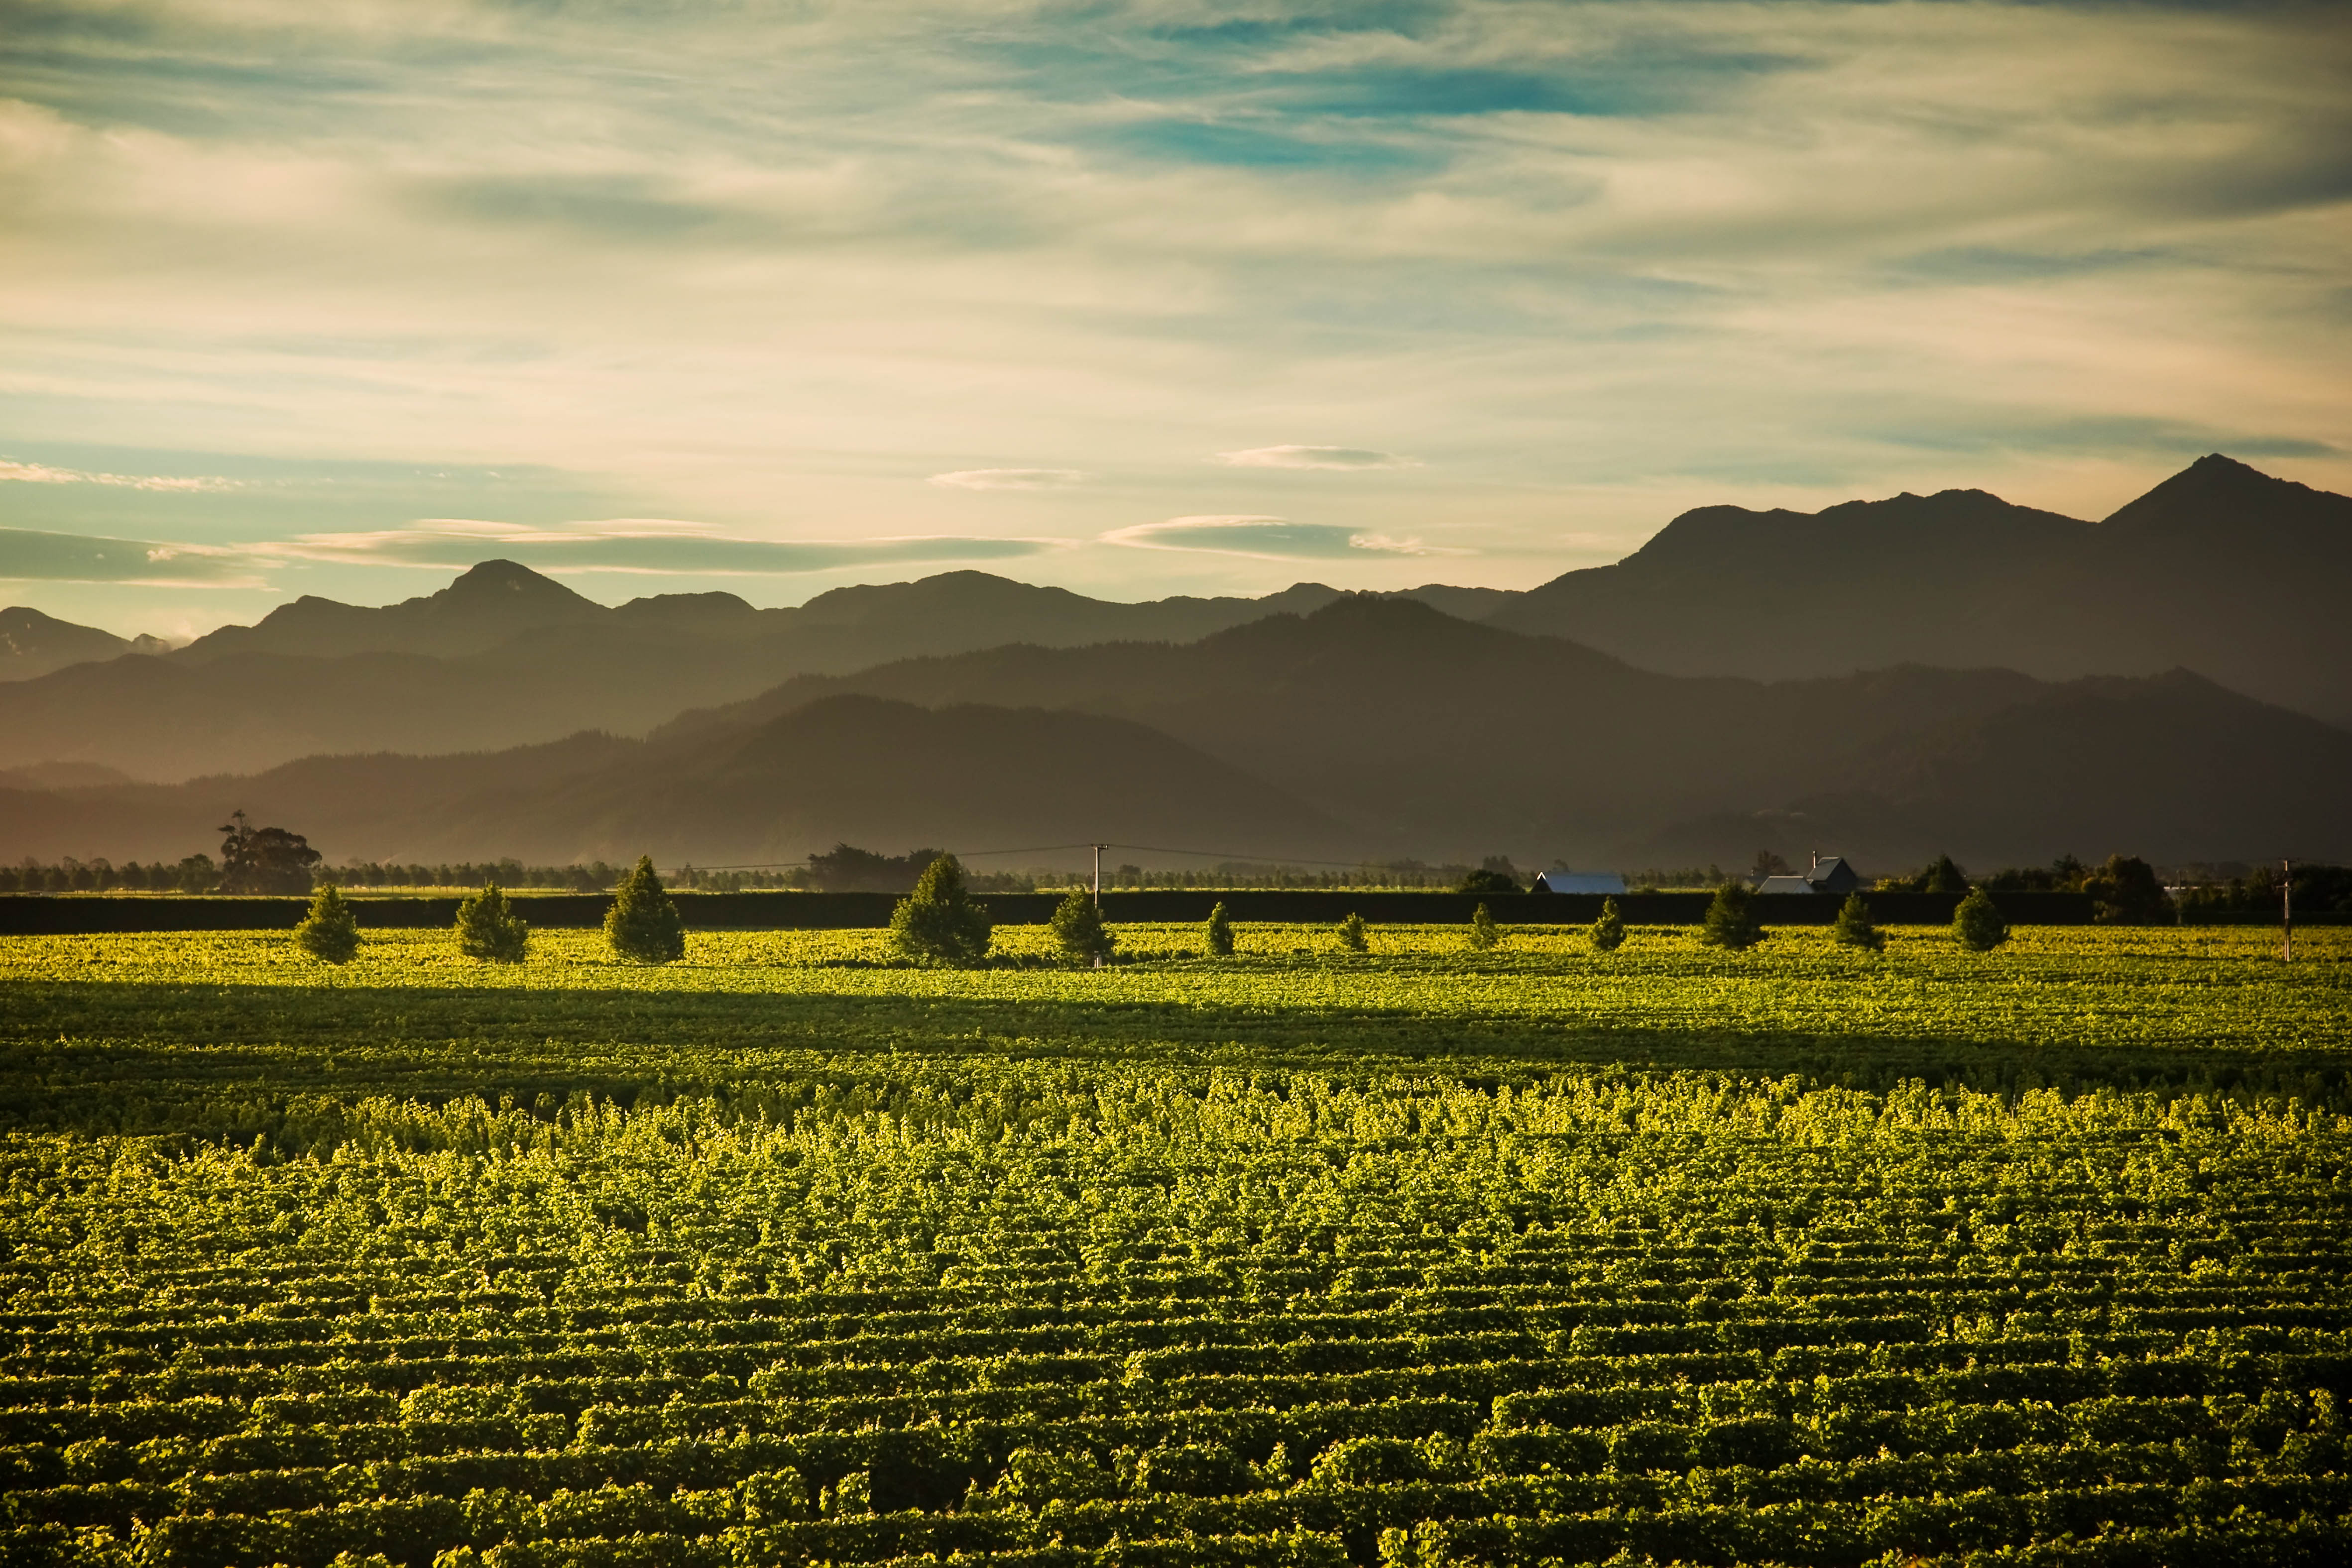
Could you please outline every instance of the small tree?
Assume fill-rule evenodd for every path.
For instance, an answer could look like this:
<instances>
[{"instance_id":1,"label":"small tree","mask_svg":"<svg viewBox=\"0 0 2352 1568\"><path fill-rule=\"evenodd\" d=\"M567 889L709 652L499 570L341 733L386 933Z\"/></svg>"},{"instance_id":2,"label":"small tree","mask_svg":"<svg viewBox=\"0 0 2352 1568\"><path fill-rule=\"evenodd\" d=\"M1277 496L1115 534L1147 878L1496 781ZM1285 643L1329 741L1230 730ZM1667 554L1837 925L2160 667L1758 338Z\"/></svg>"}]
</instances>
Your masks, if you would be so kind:
<instances>
[{"instance_id":1,"label":"small tree","mask_svg":"<svg viewBox=\"0 0 2352 1568\"><path fill-rule=\"evenodd\" d=\"M1874 952L1881 951L1885 945L1885 936L1873 920L1866 903L1859 892L1851 893L1843 904L1832 926L1834 939L1839 945L1862 948Z\"/></svg>"},{"instance_id":2,"label":"small tree","mask_svg":"<svg viewBox=\"0 0 2352 1568\"><path fill-rule=\"evenodd\" d=\"M358 951L360 937L352 908L334 883L328 883L315 894L307 917L296 927L295 941L307 954L324 962L338 964L349 962Z\"/></svg>"},{"instance_id":3,"label":"small tree","mask_svg":"<svg viewBox=\"0 0 2352 1568\"><path fill-rule=\"evenodd\" d=\"M642 856L634 870L620 885L605 918L604 930L613 950L621 957L642 964L661 964L684 957L685 937L681 915L648 857Z\"/></svg>"},{"instance_id":4,"label":"small tree","mask_svg":"<svg viewBox=\"0 0 2352 1568\"><path fill-rule=\"evenodd\" d=\"M1076 961L1099 966L1113 955L1115 940L1102 921L1100 910L1086 889L1073 888L1060 904L1048 922L1049 929L1066 955Z\"/></svg>"},{"instance_id":5,"label":"small tree","mask_svg":"<svg viewBox=\"0 0 2352 1568\"><path fill-rule=\"evenodd\" d=\"M969 967L980 964L986 956L992 935L992 922L984 907L969 898L961 864L953 854L941 854L925 870L912 893L895 906L890 926L893 942L900 952L921 962Z\"/></svg>"},{"instance_id":6,"label":"small tree","mask_svg":"<svg viewBox=\"0 0 2352 1568\"><path fill-rule=\"evenodd\" d=\"M1606 897L1601 914L1589 929L1589 936L1594 948L1601 952L1613 952L1622 945L1626 936L1626 928L1619 908L1612 897Z\"/></svg>"},{"instance_id":7,"label":"small tree","mask_svg":"<svg viewBox=\"0 0 2352 1568\"><path fill-rule=\"evenodd\" d=\"M2004 919L1985 890L1979 887L1971 890L1957 907L1953 924L1954 936L1965 946L1976 952L1988 952L2005 942L2011 935Z\"/></svg>"},{"instance_id":8,"label":"small tree","mask_svg":"<svg viewBox=\"0 0 2352 1568\"><path fill-rule=\"evenodd\" d=\"M1469 946L1475 950L1486 951L1495 948L1501 940L1501 934L1486 904L1481 902L1475 909L1466 939Z\"/></svg>"},{"instance_id":9,"label":"small tree","mask_svg":"<svg viewBox=\"0 0 2352 1568\"><path fill-rule=\"evenodd\" d=\"M1352 912L1338 926L1337 935L1341 946L1348 951L1360 954L1369 952L1368 929L1360 914Z\"/></svg>"},{"instance_id":10,"label":"small tree","mask_svg":"<svg viewBox=\"0 0 2352 1568\"><path fill-rule=\"evenodd\" d=\"M501 888L493 881L478 893L467 896L460 904L454 926L459 950L465 956L501 963L520 963L527 956L529 931L527 924L516 915Z\"/></svg>"},{"instance_id":11,"label":"small tree","mask_svg":"<svg viewBox=\"0 0 2352 1568\"><path fill-rule=\"evenodd\" d=\"M1699 936L1701 943L1737 951L1749 948L1764 938L1754 907L1755 893L1743 882L1732 879L1719 886L1705 916Z\"/></svg>"},{"instance_id":12,"label":"small tree","mask_svg":"<svg viewBox=\"0 0 2352 1568\"><path fill-rule=\"evenodd\" d=\"M1213 908L1203 926L1203 937L1205 949L1209 956L1220 957L1231 956L1234 950L1234 935L1223 903L1220 900Z\"/></svg>"}]
</instances>

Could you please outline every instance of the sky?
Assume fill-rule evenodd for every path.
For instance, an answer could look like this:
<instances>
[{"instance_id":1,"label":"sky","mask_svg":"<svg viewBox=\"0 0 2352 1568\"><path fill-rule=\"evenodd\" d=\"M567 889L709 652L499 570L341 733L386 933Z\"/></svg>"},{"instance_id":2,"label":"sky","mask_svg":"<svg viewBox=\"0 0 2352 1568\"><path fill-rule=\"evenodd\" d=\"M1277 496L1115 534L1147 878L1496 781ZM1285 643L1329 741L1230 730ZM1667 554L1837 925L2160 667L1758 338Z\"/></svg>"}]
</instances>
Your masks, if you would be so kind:
<instances>
[{"instance_id":1,"label":"sky","mask_svg":"<svg viewBox=\"0 0 2352 1568\"><path fill-rule=\"evenodd\" d=\"M431 591L476 559L518 559L603 601L719 587L762 605L966 566L1114 598L1449 581L1517 588L1621 557L1688 506L1800 506L1961 486L2095 518L2210 450L2321 487L2352 491L2352 38L2339 8L2234 5L1567 3L676 4L469 0L0 0L0 600L120 632L187 637L307 592L377 604Z\"/></svg>"}]
</instances>

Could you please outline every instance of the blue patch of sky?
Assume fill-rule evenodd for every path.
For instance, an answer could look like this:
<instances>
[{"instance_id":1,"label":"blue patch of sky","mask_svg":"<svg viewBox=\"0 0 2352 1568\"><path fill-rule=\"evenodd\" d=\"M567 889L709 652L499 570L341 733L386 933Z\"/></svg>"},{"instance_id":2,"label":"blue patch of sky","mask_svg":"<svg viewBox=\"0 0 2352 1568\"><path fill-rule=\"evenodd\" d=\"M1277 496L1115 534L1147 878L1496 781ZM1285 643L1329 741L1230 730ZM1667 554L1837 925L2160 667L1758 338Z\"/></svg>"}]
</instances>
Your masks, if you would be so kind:
<instances>
[{"instance_id":1,"label":"blue patch of sky","mask_svg":"<svg viewBox=\"0 0 2352 1568\"><path fill-rule=\"evenodd\" d=\"M1265 170L1295 169L1364 174L1426 174L1440 172L1452 162L1452 150L1419 141L1331 135L1316 128L1261 120L1217 121L1168 118L1107 126L1078 133L1068 140L1147 161Z\"/></svg>"}]
</instances>

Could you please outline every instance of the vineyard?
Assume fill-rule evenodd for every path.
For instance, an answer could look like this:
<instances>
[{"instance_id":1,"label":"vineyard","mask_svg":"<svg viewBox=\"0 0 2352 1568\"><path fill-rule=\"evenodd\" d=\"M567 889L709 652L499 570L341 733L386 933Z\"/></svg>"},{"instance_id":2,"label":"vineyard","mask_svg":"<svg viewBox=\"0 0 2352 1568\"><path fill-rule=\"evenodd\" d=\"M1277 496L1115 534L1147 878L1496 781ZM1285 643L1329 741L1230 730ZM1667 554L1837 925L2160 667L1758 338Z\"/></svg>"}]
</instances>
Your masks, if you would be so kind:
<instances>
[{"instance_id":1,"label":"vineyard","mask_svg":"<svg viewBox=\"0 0 2352 1568\"><path fill-rule=\"evenodd\" d=\"M1604 958L1565 932L1513 932L1496 953L1466 952L1458 932L1378 928L1360 958L1312 928L1245 927L1234 959L1193 956L1185 928L1121 930L1132 963L1092 972L1024 963L963 974L894 967L866 933L696 934L682 966L614 967L584 935L548 935L520 967L467 965L437 933L376 933L348 971L299 962L282 935L11 939L0 946L7 1094L0 1560L15 1563L551 1565L1399 1563L2338 1563L2352 1555L2345 1401L2352 1396L2352 940L2317 932L2287 967L2252 932L2039 930L1987 956L1904 929L1877 958L1794 931L1727 956L1652 929Z\"/></svg>"}]
</instances>

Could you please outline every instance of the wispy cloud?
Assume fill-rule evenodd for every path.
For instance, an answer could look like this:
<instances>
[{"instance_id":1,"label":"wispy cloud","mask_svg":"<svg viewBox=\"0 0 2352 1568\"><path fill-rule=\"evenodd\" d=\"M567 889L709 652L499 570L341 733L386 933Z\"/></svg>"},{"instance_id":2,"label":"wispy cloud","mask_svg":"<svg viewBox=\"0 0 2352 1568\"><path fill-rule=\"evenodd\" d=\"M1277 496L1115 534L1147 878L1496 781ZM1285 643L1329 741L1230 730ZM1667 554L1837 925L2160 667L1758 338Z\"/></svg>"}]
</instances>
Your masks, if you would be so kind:
<instances>
[{"instance_id":1,"label":"wispy cloud","mask_svg":"<svg viewBox=\"0 0 2352 1568\"><path fill-rule=\"evenodd\" d=\"M1021 559L1066 548L1068 541L1049 538L957 536L887 537L850 540L773 540L734 536L703 523L668 519L609 519L548 528L486 520L425 519L408 527L380 530L308 534L259 549L279 558L343 564L385 564L463 568L491 555L509 557L549 573L597 572L691 576L795 575L857 567Z\"/></svg>"},{"instance_id":2,"label":"wispy cloud","mask_svg":"<svg viewBox=\"0 0 2352 1568\"><path fill-rule=\"evenodd\" d=\"M1064 488L1084 483L1087 476L1077 470L1037 468L990 468L947 472L930 476L927 482L935 486L977 490L1033 490Z\"/></svg>"},{"instance_id":3,"label":"wispy cloud","mask_svg":"<svg viewBox=\"0 0 2352 1568\"><path fill-rule=\"evenodd\" d=\"M0 581L79 583L209 588L251 588L264 585L263 565L246 550L0 528Z\"/></svg>"},{"instance_id":4,"label":"wispy cloud","mask_svg":"<svg viewBox=\"0 0 2352 1568\"><path fill-rule=\"evenodd\" d=\"M1182 517L1109 531L1099 536L1102 542L1136 549L1190 552L1264 559L1345 559L1353 555L1425 556L1468 554L1465 550L1430 546L1416 538L1396 538L1384 534L1333 525L1300 523L1276 517L1205 515Z\"/></svg>"},{"instance_id":5,"label":"wispy cloud","mask_svg":"<svg viewBox=\"0 0 2352 1568\"><path fill-rule=\"evenodd\" d=\"M1419 460L1382 451L1335 446L1285 444L1218 453L1215 461L1233 466L1327 471L1354 471L1420 467Z\"/></svg>"},{"instance_id":6,"label":"wispy cloud","mask_svg":"<svg viewBox=\"0 0 2352 1568\"><path fill-rule=\"evenodd\" d=\"M211 476L140 476L86 471L0 459L0 481L48 485L90 485L157 492L211 492L239 488L237 480Z\"/></svg>"}]
</instances>

